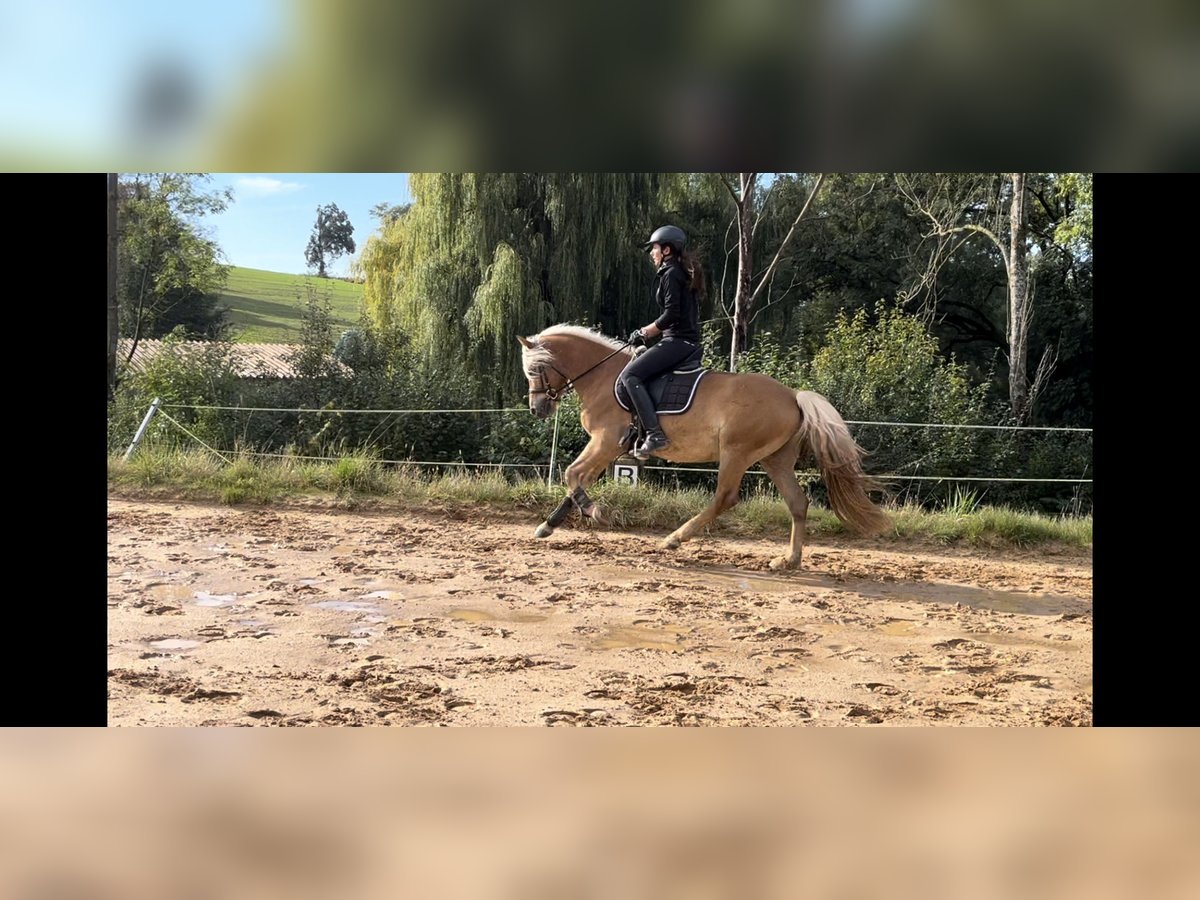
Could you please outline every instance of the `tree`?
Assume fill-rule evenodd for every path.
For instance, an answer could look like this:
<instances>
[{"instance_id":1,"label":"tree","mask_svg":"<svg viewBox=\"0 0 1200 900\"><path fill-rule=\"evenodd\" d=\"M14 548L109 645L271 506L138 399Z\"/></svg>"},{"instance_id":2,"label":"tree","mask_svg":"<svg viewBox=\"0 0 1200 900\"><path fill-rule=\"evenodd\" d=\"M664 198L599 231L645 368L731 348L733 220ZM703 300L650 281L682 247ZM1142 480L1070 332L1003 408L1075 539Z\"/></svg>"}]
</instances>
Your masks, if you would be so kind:
<instances>
[{"instance_id":1,"label":"tree","mask_svg":"<svg viewBox=\"0 0 1200 900\"><path fill-rule=\"evenodd\" d=\"M1025 208L1026 194L1024 173L1012 173L1012 193L1010 205L1009 247L1006 255L1009 285L1010 400L1014 417L1019 421L1027 420L1030 410L1030 388L1027 371L1028 339L1032 308L1029 286L1028 248L1026 244L1027 218ZM1053 363L1052 357L1044 357L1050 362L1048 367L1039 366L1039 376L1043 371L1048 375Z\"/></svg>"},{"instance_id":2,"label":"tree","mask_svg":"<svg viewBox=\"0 0 1200 900\"><path fill-rule=\"evenodd\" d=\"M229 267L220 263L221 249L206 235L197 220L204 215L222 212L232 200L231 190L209 191L202 189L209 176L201 174L157 173L136 173L118 179L118 322L121 335L133 338L126 361L132 358L139 339L161 337L179 328L189 336L212 339L220 337L227 325L225 310L218 306L219 291L223 288Z\"/></svg>"},{"instance_id":3,"label":"tree","mask_svg":"<svg viewBox=\"0 0 1200 900\"><path fill-rule=\"evenodd\" d=\"M331 261L344 253L353 253L356 248L352 236L354 229L346 213L335 204L329 204L317 207L317 218L305 254L307 263L318 268L318 273L321 278L326 277L326 262L327 258Z\"/></svg>"},{"instance_id":4,"label":"tree","mask_svg":"<svg viewBox=\"0 0 1200 900\"><path fill-rule=\"evenodd\" d=\"M926 178L897 175L897 186L914 210L932 225L926 236L936 247L930 257L931 278L974 234L986 237L998 252L1004 267L1007 293L1005 338L1009 368L1009 406L1013 421L1024 422L1029 419L1034 401L1057 363L1055 348L1047 345L1032 378L1028 375L1027 363L1029 339L1034 307L1029 263L1030 241L1026 203L1029 191L1025 173L1007 173L1003 176L973 175L937 175Z\"/></svg>"},{"instance_id":5,"label":"tree","mask_svg":"<svg viewBox=\"0 0 1200 900\"><path fill-rule=\"evenodd\" d=\"M656 221L659 176L634 173L493 174L489 173L435 174L415 173L409 178L414 202L406 214L387 221L367 241L362 254L365 304L374 324L382 331L407 333L430 369L476 372L488 380L493 399L502 402L523 384L516 335L533 334L554 323L569 322L597 325L608 334L620 334L649 313L652 269L640 247Z\"/></svg>"},{"instance_id":6,"label":"tree","mask_svg":"<svg viewBox=\"0 0 1200 900\"><path fill-rule=\"evenodd\" d=\"M373 206L370 211L371 215L380 221L380 225L389 225L409 211L412 205L411 203L403 204L391 204L386 201L381 201Z\"/></svg>"},{"instance_id":7,"label":"tree","mask_svg":"<svg viewBox=\"0 0 1200 900\"><path fill-rule=\"evenodd\" d=\"M756 204L755 195L759 173L739 173L739 190L735 191L728 182L724 182L735 207L738 257L737 277L732 313L730 317L732 334L729 371L736 371L738 357L747 347L749 324L754 305L770 282L799 223L805 215L823 180L823 174L817 177L806 201L779 245L770 263L757 277L754 273L752 247L757 215L760 211Z\"/></svg>"},{"instance_id":8,"label":"tree","mask_svg":"<svg viewBox=\"0 0 1200 900\"><path fill-rule=\"evenodd\" d=\"M111 402L116 385L116 360L119 334L118 277L118 173L107 173L107 368L107 396Z\"/></svg>"}]
</instances>

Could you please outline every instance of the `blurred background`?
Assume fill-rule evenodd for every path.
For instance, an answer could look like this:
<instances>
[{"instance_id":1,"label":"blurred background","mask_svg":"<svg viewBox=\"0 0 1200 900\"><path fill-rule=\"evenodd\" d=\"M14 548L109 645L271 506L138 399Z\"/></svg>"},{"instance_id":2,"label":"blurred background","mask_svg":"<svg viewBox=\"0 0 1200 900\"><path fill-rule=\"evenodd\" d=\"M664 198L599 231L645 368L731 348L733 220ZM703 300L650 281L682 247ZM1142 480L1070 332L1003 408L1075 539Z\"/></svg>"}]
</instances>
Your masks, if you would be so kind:
<instances>
[{"instance_id":1,"label":"blurred background","mask_svg":"<svg viewBox=\"0 0 1200 900\"><path fill-rule=\"evenodd\" d=\"M842 0L803 4L750 0L657 8L625 2L598 4L568 16L551 4L387 3L371 0L334 4L303 0L212 0L200 7L135 0L90 5L80 0L48 0L39 4L0 4L0 162L8 170L355 171L633 167L673 171L742 168L749 157L776 167L834 170L1041 169L1176 171L1194 169L1200 156L1200 7L1177 0L965 3L942 0Z\"/></svg>"},{"instance_id":2,"label":"blurred background","mask_svg":"<svg viewBox=\"0 0 1200 900\"><path fill-rule=\"evenodd\" d=\"M361 730L269 731L263 729L59 731L10 729L0 749L0 894L12 898L314 898L318 897L557 898L919 898L1194 898L1200 888L1200 799L1196 731L942 730L789 732L656 730L587 731L493 730L409 730L399 736Z\"/></svg>"}]
</instances>

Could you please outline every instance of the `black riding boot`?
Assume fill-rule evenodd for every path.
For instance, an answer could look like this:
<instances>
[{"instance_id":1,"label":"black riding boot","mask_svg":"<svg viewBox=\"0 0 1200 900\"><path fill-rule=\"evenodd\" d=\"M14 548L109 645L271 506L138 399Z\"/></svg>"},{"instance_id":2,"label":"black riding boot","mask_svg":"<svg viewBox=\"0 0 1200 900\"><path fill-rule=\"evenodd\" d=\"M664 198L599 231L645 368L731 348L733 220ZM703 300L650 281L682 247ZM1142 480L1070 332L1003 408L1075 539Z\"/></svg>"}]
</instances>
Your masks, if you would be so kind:
<instances>
[{"instance_id":1,"label":"black riding boot","mask_svg":"<svg viewBox=\"0 0 1200 900\"><path fill-rule=\"evenodd\" d=\"M644 429L647 433L644 441L632 452L635 459L646 460L656 452L668 447L670 442L659 426L658 416L645 385L639 382L627 385L631 400Z\"/></svg>"}]
</instances>

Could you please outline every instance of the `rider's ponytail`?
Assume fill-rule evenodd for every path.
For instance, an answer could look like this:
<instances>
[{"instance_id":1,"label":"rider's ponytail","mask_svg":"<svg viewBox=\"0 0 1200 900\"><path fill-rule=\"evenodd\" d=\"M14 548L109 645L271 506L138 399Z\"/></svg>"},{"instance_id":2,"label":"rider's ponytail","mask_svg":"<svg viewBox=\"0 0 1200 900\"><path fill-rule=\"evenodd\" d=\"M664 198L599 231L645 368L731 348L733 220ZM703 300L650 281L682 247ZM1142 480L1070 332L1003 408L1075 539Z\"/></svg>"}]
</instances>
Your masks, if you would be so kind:
<instances>
[{"instance_id":1,"label":"rider's ponytail","mask_svg":"<svg viewBox=\"0 0 1200 900\"><path fill-rule=\"evenodd\" d=\"M689 286L694 292L698 299L704 297L705 280L702 266L698 259L689 251L685 251L679 254L679 262L689 274Z\"/></svg>"}]
</instances>

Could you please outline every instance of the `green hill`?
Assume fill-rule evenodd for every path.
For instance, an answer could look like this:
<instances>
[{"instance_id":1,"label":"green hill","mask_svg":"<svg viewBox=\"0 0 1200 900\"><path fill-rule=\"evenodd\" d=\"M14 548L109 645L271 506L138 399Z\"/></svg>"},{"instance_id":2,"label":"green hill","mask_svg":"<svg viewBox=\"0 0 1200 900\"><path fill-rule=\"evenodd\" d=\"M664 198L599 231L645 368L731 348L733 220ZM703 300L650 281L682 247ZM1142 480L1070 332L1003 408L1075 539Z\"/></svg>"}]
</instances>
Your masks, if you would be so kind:
<instances>
[{"instance_id":1,"label":"green hill","mask_svg":"<svg viewBox=\"0 0 1200 900\"><path fill-rule=\"evenodd\" d=\"M363 285L333 278L323 279L315 276L293 275L235 266L230 269L228 281L220 300L221 305L229 308L233 340L241 342L270 343L299 342L303 312L307 303L309 286L320 297L328 296L334 320L335 338L343 330L357 325L361 308Z\"/></svg>"}]
</instances>

